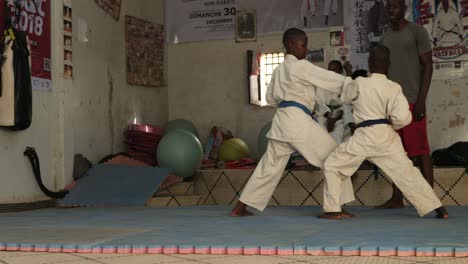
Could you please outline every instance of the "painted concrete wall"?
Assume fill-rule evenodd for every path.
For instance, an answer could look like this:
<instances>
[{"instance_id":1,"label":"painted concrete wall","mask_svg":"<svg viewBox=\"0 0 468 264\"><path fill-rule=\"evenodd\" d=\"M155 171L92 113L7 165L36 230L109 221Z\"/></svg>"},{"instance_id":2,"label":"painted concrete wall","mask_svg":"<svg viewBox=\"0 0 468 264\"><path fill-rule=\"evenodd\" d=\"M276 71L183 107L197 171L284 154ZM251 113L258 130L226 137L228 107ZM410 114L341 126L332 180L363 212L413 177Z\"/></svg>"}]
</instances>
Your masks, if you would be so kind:
<instances>
[{"instance_id":1,"label":"painted concrete wall","mask_svg":"<svg viewBox=\"0 0 468 264\"><path fill-rule=\"evenodd\" d=\"M2 169L0 173L0 204L30 202L47 199L38 188L28 162L22 154L26 146L34 146L39 153L44 183L51 189L60 189L72 179L73 154L80 153L95 162L107 154L124 151L123 132L127 124L137 118L137 123L164 124L167 120L167 88L141 87L128 85L126 81L126 70L124 20L126 14L157 23L163 23L163 0L122 0L121 19L117 22L95 5L93 0L73 1L73 44L74 80L63 79L63 31L62 1L52 1L52 40L53 90L49 92L33 91L33 125L25 132L14 132L0 131L0 165ZM79 18L87 23L88 43L79 42L77 36Z\"/></svg>"},{"instance_id":2,"label":"painted concrete wall","mask_svg":"<svg viewBox=\"0 0 468 264\"><path fill-rule=\"evenodd\" d=\"M206 142L206 138L211 127L215 125L226 127L232 131L234 135L246 141L255 156L257 147L257 137L261 127L271 119L274 113L272 109L248 105L248 98L246 50L250 49L270 52L282 50L280 35L271 37L259 38L257 42L245 43L236 43L232 40L174 44L169 46L169 119L184 118L193 121L200 133L202 141ZM431 88L427 105L429 120L430 145L434 149L446 147L460 140L468 141L468 122L466 118L468 114L468 78L450 81L434 81ZM309 48L325 46L328 40L326 32L309 33Z\"/></svg>"},{"instance_id":3,"label":"painted concrete wall","mask_svg":"<svg viewBox=\"0 0 468 264\"><path fill-rule=\"evenodd\" d=\"M167 88L143 87L128 85L126 81L125 30L125 14L160 24L164 23L162 0L122 1L121 15L120 20L116 21L95 5L93 0L75 2L74 9L74 20L83 19L88 26L88 36L89 42L83 43L75 40L74 51L74 62L77 68L72 93L72 103L75 150L76 153L81 153L95 161L110 153L120 151L124 149L122 134L127 124L131 122L136 118L138 123L163 124L167 121Z\"/></svg>"},{"instance_id":4,"label":"painted concrete wall","mask_svg":"<svg viewBox=\"0 0 468 264\"><path fill-rule=\"evenodd\" d=\"M431 148L434 150L447 147L458 141L468 141L468 77L460 79L442 81L433 81L429 93L427 102L428 122L429 140Z\"/></svg>"}]
</instances>

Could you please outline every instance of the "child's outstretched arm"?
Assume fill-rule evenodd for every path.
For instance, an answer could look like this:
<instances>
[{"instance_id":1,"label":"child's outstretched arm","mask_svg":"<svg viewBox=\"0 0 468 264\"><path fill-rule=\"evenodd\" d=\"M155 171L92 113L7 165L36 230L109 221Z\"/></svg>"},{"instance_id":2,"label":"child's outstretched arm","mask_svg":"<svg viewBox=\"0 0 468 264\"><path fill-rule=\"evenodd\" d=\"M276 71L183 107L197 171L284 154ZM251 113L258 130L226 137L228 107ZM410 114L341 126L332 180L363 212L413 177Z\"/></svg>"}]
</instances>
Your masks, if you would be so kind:
<instances>
[{"instance_id":1,"label":"child's outstretched arm","mask_svg":"<svg viewBox=\"0 0 468 264\"><path fill-rule=\"evenodd\" d=\"M318 88L324 89L334 93L340 94L342 90L343 85L352 79L336 73L322 68L315 65L305 60L301 60L291 67L291 74L295 75L299 79L305 82Z\"/></svg>"}]
</instances>

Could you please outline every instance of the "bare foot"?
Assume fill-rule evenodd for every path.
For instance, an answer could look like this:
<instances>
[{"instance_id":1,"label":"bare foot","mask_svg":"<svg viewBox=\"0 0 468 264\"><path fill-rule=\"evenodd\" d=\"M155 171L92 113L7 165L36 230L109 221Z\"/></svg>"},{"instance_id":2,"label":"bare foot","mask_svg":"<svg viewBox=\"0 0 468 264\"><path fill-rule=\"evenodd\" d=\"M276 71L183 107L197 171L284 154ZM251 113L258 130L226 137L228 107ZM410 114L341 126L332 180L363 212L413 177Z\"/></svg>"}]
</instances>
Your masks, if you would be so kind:
<instances>
[{"instance_id":1,"label":"bare foot","mask_svg":"<svg viewBox=\"0 0 468 264\"><path fill-rule=\"evenodd\" d=\"M342 218L351 218L355 217L355 215L343 209L342 210Z\"/></svg>"},{"instance_id":2,"label":"bare foot","mask_svg":"<svg viewBox=\"0 0 468 264\"><path fill-rule=\"evenodd\" d=\"M373 208L377 209L397 209L404 208L404 206L403 201L396 201L392 199L389 200L383 204L375 207Z\"/></svg>"},{"instance_id":3,"label":"bare foot","mask_svg":"<svg viewBox=\"0 0 468 264\"><path fill-rule=\"evenodd\" d=\"M343 213L341 212L325 212L321 214L317 217L324 219L341 220L343 217Z\"/></svg>"},{"instance_id":4,"label":"bare foot","mask_svg":"<svg viewBox=\"0 0 468 264\"><path fill-rule=\"evenodd\" d=\"M244 209L243 211L238 211L232 210L230 214L232 217L236 217L251 216L253 215L253 213L248 211L249 210Z\"/></svg>"},{"instance_id":5,"label":"bare foot","mask_svg":"<svg viewBox=\"0 0 468 264\"><path fill-rule=\"evenodd\" d=\"M436 214L436 218L443 219L448 219L448 213L446 209L444 209L446 208L442 206L440 207L435 210Z\"/></svg>"},{"instance_id":6,"label":"bare foot","mask_svg":"<svg viewBox=\"0 0 468 264\"><path fill-rule=\"evenodd\" d=\"M231 216L234 217L252 216L254 214L250 212L246 209L246 204L243 203L239 201L235 207L234 207L230 213Z\"/></svg>"}]
</instances>

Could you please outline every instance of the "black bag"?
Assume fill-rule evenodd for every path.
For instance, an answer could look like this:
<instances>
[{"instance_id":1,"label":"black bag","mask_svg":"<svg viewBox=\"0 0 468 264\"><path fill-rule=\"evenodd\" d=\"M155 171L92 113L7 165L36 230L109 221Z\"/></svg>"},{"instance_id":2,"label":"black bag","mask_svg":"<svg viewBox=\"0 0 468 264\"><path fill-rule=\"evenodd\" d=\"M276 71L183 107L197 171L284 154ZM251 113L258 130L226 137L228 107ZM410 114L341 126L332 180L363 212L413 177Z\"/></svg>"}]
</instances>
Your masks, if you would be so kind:
<instances>
[{"instance_id":1,"label":"black bag","mask_svg":"<svg viewBox=\"0 0 468 264\"><path fill-rule=\"evenodd\" d=\"M446 149L442 149L434 151L432 155L434 165L439 166L459 166L468 167L468 142L461 142L461 141L454 144Z\"/></svg>"}]
</instances>

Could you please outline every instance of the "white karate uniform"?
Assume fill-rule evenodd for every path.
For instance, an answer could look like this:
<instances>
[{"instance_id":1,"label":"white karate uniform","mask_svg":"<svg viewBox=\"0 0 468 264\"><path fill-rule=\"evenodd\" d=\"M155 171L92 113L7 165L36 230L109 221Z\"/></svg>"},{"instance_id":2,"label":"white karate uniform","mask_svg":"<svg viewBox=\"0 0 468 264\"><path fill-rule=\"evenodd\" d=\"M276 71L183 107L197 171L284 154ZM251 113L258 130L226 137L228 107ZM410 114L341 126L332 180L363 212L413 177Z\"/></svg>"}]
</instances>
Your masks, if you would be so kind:
<instances>
[{"instance_id":1,"label":"white karate uniform","mask_svg":"<svg viewBox=\"0 0 468 264\"><path fill-rule=\"evenodd\" d=\"M336 14L338 9L338 0L325 0L324 2L323 15L328 16L330 13L331 10L333 14Z\"/></svg>"},{"instance_id":2,"label":"white karate uniform","mask_svg":"<svg viewBox=\"0 0 468 264\"><path fill-rule=\"evenodd\" d=\"M441 7L438 11L434 19L432 31L433 38L437 38L437 46L448 47L457 45L462 43L459 36L464 36L464 30L461 18L455 9L451 7L449 7L446 13L444 9L441 4Z\"/></svg>"},{"instance_id":3,"label":"white karate uniform","mask_svg":"<svg viewBox=\"0 0 468 264\"><path fill-rule=\"evenodd\" d=\"M267 135L268 141L267 149L249 180L242 193L240 201L256 209L263 210L267 205L275 189L281 178L290 156L293 152L298 151L309 163L318 167L322 167L324 161L334 148L336 144L327 131L302 110L296 107L277 108L272 121L272 127ZM336 93L340 93L344 83L352 82L351 78L343 76L316 66L306 60L298 60L294 55L286 55L284 62L277 67L273 73L267 92L267 101L270 105L276 106L282 101L295 101L304 105L310 110L314 108L315 100L315 92L318 87L329 90ZM351 181L345 181L341 187L343 191L341 205L355 199Z\"/></svg>"},{"instance_id":4,"label":"white karate uniform","mask_svg":"<svg viewBox=\"0 0 468 264\"><path fill-rule=\"evenodd\" d=\"M404 151L399 135L394 130L404 127L411 122L411 113L406 99L402 92L400 85L387 79L385 75L373 73L369 78L359 77L351 84L343 88L341 98L343 102L352 102L354 114L354 120L358 123L366 120L389 119L392 125L380 124L362 128L358 128L348 140L337 147L325 161L324 173L325 177L324 192L324 203L323 208L325 212L341 212L340 204L341 194L340 185L353 174L364 160L368 159L379 167L396 185L413 205L421 216L426 214L442 205L432 188L423 177L419 169L415 167Z\"/></svg>"},{"instance_id":5,"label":"white karate uniform","mask_svg":"<svg viewBox=\"0 0 468 264\"><path fill-rule=\"evenodd\" d=\"M301 19L304 18L305 18L309 19L310 17L315 15L317 4L317 0L304 0L302 1L301 10Z\"/></svg>"}]
</instances>

